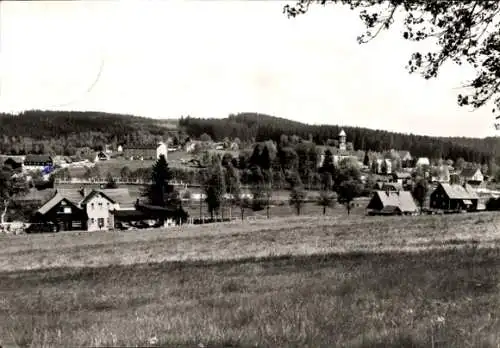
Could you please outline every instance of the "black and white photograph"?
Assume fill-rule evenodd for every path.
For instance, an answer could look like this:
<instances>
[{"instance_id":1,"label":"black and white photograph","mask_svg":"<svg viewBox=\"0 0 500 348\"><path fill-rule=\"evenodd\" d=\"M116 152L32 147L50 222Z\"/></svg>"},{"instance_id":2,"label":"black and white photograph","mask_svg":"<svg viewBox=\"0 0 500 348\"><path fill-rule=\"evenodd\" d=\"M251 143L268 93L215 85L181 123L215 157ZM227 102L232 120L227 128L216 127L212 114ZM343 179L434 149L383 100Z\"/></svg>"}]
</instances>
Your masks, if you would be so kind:
<instances>
[{"instance_id":1,"label":"black and white photograph","mask_svg":"<svg viewBox=\"0 0 500 348\"><path fill-rule=\"evenodd\" d=\"M118 0L42 1L0 1L0 348L37 347L321 348L500 348L500 0Z\"/></svg>"}]
</instances>

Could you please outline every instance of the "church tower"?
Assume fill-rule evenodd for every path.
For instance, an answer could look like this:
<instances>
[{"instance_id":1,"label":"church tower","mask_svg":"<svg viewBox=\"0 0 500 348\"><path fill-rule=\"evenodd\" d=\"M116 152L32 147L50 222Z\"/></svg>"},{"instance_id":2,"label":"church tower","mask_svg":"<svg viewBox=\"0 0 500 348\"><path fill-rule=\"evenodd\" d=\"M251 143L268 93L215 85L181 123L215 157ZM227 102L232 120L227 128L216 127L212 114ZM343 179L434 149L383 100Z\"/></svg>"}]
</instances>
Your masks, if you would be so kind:
<instances>
[{"instance_id":1,"label":"church tower","mask_svg":"<svg viewBox=\"0 0 500 348\"><path fill-rule=\"evenodd\" d=\"M339 150L342 151L346 151L346 134L343 128L339 134Z\"/></svg>"}]
</instances>

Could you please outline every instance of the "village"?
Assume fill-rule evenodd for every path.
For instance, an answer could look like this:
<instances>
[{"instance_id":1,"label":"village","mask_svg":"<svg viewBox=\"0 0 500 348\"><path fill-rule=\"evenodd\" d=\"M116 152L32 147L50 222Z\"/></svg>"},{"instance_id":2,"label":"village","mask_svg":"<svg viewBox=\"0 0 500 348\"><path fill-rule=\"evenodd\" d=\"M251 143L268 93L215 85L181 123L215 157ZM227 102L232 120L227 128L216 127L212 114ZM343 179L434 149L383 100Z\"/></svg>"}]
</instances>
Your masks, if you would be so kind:
<instances>
[{"instance_id":1,"label":"village","mask_svg":"<svg viewBox=\"0 0 500 348\"><path fill-rule=\"evenodd\" d=\"M92 168L112 163L123 166L133 164L139 169L150 166L163 155L170 166L199 169L207 153L217 154L221 158L228 153L232 153L236 159L241 145L238 141L215 142L205 139L187 141L184 145L174 146L171 140L155 144L128 146L120 145L114 150L107 146L101 151L93 151L88 148L78 149L78 156L70 157L43 155L9 156L3 155L3 164L14 169L13 178L17 180L52 182L52 188L33 187L22 195L12 198L11 208L29 205L32 210L23 221L13 219L6 216L9 209L4 210L2 225L4 231L16 233L25 232L29 233L77 230L94 231L154 228L214 221L231 221L239 218L239 214L233 212L232 207L240 204L243 218L242 198L252 201L252 193L247 184L242 187L239 197L226 193L224 197L225 206L230 208L219 212L215 218L209 219L204 204L207 198L200 183L190 182L173 177L172 184L180 194L182 207L167 207L153 206L141 198L140 188L149 182L148 178L125 175L123 169L116 175L92 174ZM363 215L406 215L472 212L486 210L499 196L500 192L489 189L495 179L484 174L479 166L465 166L460 169L453 166L453 161L441 160L434 164L426 157L415 158L407 151L390 150L382 157L370 156L365 151L355 151L347 140L346 132L342 130L332 146L318 146L318 169L324 164L326 150L330 153L336 167L342 162L349 161L359 167L359 181L366 187L364 197L358 197L348 204L363 208ZM274 206L288 206L289 196L287 189L274 191L267 204ZM423 176L427 184L424 198L416 199L414 195L415 179L418 172ZM309 185L308 197L302 204L316 205L319 198L318 189ZM85 171L85 175L68 178L70 171Z\"/></svg>"}]
</instances>

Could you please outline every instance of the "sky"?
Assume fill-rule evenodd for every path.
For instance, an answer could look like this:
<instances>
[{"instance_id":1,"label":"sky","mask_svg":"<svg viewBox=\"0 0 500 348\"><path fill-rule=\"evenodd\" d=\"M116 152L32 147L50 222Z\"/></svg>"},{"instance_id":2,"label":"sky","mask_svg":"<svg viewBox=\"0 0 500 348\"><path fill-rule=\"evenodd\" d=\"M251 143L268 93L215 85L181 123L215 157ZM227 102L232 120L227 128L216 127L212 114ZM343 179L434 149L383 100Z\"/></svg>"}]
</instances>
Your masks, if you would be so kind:
<instances>
[{"instance_id":1,"label":"sky","mask_svg":"<svg viewBox=\"0 0 500 348\"><path fill-rule=\"evenodd\" d=\"M473 76L473 71L463 66L445 65L438 79L425 80L418 75L410 75L405 68L412 52L423 47L402 39L400 30L396 27L367 44L359 45L356 39L363 31L364 27L357 14L342 6L312 7L308 14L289 20L282 12L285 2L224 0L200 1L139 1L21 2L0 2L0 112L16 112L32 109L59 110L88 110L130 114L156 118L176 118L183 116L219 118L240 112L258 112L312 124L338 124L426 135L480 137L497 135L493 125L495 119L488 108L473 111L459 107L456 102L461 85Z\"/></svg>"}]
</instances>

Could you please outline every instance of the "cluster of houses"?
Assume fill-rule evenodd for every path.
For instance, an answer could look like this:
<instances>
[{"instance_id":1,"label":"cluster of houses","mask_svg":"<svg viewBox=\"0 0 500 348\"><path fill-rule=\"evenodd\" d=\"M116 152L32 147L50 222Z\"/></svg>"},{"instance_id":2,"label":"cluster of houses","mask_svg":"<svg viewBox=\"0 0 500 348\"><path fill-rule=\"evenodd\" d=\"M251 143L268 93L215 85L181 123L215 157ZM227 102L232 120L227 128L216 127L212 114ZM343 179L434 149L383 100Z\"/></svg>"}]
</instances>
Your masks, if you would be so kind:
<instances>
[{"instance_id":1,"label":"cluster of houses","mask_svg":"<svg viewBox=\"0 0 500 348\"><path fill-rule=\"evenodd\" d=\"M484 177L479 168L466 168L461 171L453 174L456 178L451 182L443 180L431 181L426 199L426 205L425 210L432 213L439 212L468 212L485 210L487 200L491 198L498 198L498 193L482 187L484 182ZM375 184L375 189L367 208L368 215L417 214L419 210L410 191L412 186L411 181L411 174L407 172L397 172L390 175L390 180L386 182L380 181Z\"/></svg>"}]
</instances>

